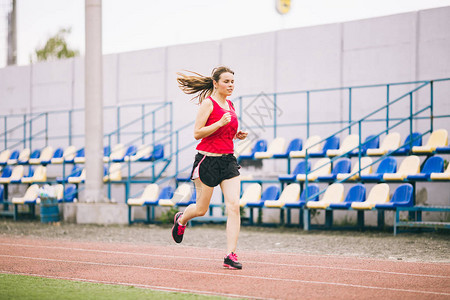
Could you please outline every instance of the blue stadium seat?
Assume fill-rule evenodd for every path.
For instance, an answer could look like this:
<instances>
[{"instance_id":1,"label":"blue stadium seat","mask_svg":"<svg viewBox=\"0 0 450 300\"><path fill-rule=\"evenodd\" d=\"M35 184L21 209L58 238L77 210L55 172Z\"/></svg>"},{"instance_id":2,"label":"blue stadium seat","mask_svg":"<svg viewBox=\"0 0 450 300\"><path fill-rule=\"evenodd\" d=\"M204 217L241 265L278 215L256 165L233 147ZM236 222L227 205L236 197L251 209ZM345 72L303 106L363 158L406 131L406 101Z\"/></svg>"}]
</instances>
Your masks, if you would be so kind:
<instances>
[{"instance_id":1,"label":"blue stadium seat","mask_svg":"<svg viewBox=\"0 0 450 300\"><path fill-rule=\"evenodd\" d=\"M103 152L103 156L105 157L109 157L111 154L111 148L108 144L107 146L104 146Z\"/></svg>"},{"instance_id":2,"label":"blue stadium seat","mask_svg":"<svg viewBox=\"0 0 450 300\"><path fill-rule=\"evenodd\" d=\"M68 174L65 178L61 177L57 177L56 180L59 183L63 183L63 182L67 183L69 177L76 177L80 176L83 169L83 168L77 165L74 165L69 175Z\"/></svg>"},{"instance_id":3,"label":"blue stadium seat","mask_svg":"<svg viewBox=\"0 0 450 300\"><path fill-rule=\"evenodd\" d=\"M3 203L4 201L4 186L2 185L0 185L0 203Z\"/></svg>"},{"instance_id":4,"label":"blue stadium seat","mask_svg":"<svg viewBox=\"0 0 450 300\"><path fill-rule=\"evenodd\" d=\"M409 145L411 138L412 140L412 146L422 146L422 136L419 132L415 132L406 137L406 138L403 145L397 150L390 155L404 156L409 154L411 150L410 143Z\"/></svg>"},{"instance_id":5,"label":"blue stadium seat","mask_svg":"<svg viewBox=\"0 0 450 300\"><path fill-rule=\"evenodd\" d=\"M173 197L174 192L174 188L170 186L167 186L163 188L159 194L158 198L156 200L152 201L146 201L145 200L144 205L158 205L160 199L172 199Z\"/></svg>"},{"instance_id":6,"label":"blue stadium seat","mask_svg":"<svg viewBox=\"0 0 450 300\"><path fill-rule=\"evenodd\" d=\"M10 166L6 166L2 169L2 173L0 177L5 178L7 178L11 176L12 172L12 168Z\"/></svg>"},{"instance_id":7,"label":"blue stadium seat","mask_svg":"<svg viewBox=\"0 0 450 300\"><path fill-rule=\"evenodd\" d=\"M291 151L300 151L302 148L302 140L298 138L292 140L291 141L288 146L285 153L281 154L275 154L274 153L273 158L288 158Z\"/></svg>"},{"instance_id":8,"label":"blue stadium seat","mask_svg":"<svg viewBox=\"0 0 450 300\"><path fill-rule=\"evenodd\" d=\"M64 197L63 199L58 199L58 203L67 202L74 202L75 198L76 198L77 194L76 186L72 184L65 186Z\"/></svg>"},{"instance_id":9,"label":"blue stadium seat","mask_svg":"<svg viewBox=\"0 0 450 300\"><path fill-rule=\"evenodd\" d=\"M395 191L390 201L386 203L380 204L376 204L375 207L377 209L394 209L397 207L406 207L413 206L413 188L411 184L407 183L399 186Z\"/></svg>"},{"instance_id":10,"label":"blue stadium seat","mask_svg":"<svg viewBox=\"0 0 450 300\"><path fill-rule=\"evenodd\" d=\"M40 149L37 149L33 151L27 159L23 160L20 160L19 159L18 164L23 165L25 165L29 163L29 159L38 159L40 157L41 151Z\"/></svg>"},{"instance_id":11,"label":"blue stadium seat","mask_svg":"<svg viewBox=\"0 0 450 300\"><path fill-rule=\"evenodd\" d=\"M249 154L243 154L239 155L238 160L249 159L254 159L254 156L255 152L263 152L267 151L267 142L265 139L261 139L257 141L256 142L254 146Z\"/></svg>"},{"instance_id":12,"label":"blue stadium seat","mask_svg":"<svg viewBox=\"0 0 450 300\"><path fill-rule=\"evenodd\" d=\"M441 154L450 154L450 146L444 146L442 147L437 147L435 151L436 153Z\"/></svg>"},{"instance_id":13,"label":"blue stadium seat","mask_svg":"<svg viewBox=\"0 0 450 300\"><path fill-rule=\"evenodd\" d=\"M362 202L366 200L366 189L364 185L362 184L357 184L353 186L352 186L348 192L343 202L339 203L331 203L328 208L337 209L348 209L350 208L352 203L355 202Z\"/></svg>"},{"instance_id":14,"label":"blue stadium seat","mask_svg":"<svg viewBox=\"0 0 450 300\"><path fill-rule=\"evenodd\" d=\"M17 163L18 157L19 159L20 152L19 150L15 150L13 151L12 151L10 156L7 162L7 164L13 164Z\"/></svg>"},{"instance_id":15,"label":"blue stadium seat","mask_svg":"<svg viewBox=\"0 0 450 300\"><path fill-rule=\"evenodd\" d=\"M320 182L331 182L336 180L337 174L342 173L350 173L351 169L351 160L347 158L343 158L341 159L340 159L336 162L335 163L331 173L330 174L318 176L316 180Z\"/></svg>"},{"instance_id":16,"label":"blue stadium seat","mask_svg":"<svg viewBox=\"0 0 450 300\"><path fill-rule=\"evenodd\" d=\"M284 182L293 182L295 181L298 174L306 174L306 162L307 161L303 160L299 162L295 168L292 174L287 174L279 175L278 177L279 181ZM308 161L308 168L307 166L308 173L311 169L311 161Z\"/></svg>"},{"instance_id":17,"label":"blue stadium seat","mask_svg":"<svg viewBox=\"0 0 450 300\"><path fill-rule=\"evenodd\" d=\"M391 157L385 157L380 163L378 167L376 172L371 174L361 175L361 180L367 182L377 182L382 180L385 173L395 173L397 169L397 162L395 158Z\"/></svg>"},{"instance_id":18,"label":"blue stadium seat","mask_svg":"<svg viewBox=\"0 0 450 300\"><path fill-rule=\"evenodd\" d=\"M267 188L266 188L262 194L259 202L249 202L245 205L248 207L263 207L266 200L276 200L279 198L280 194L280 189L278 186L272 185Z\"/></svg>"},{"instance_id":19,"label":"blue stadium seat","mask_svg":"<svg viewBox=\"0 0 450 300\"><path fill-rule=\"evenodd\" d=\"M55 151L52 158L62 158L64 151L62 147L58 147Z\"/></svg>"},{"instance_id":20,"label":"blue stadium seat","mask_svg":"<svg viewBox=\"0 0 450 300\"><path fill-rule=\"evenodd\" d=\"M284 207L287 208L302 208L306 203L306 191L308 191L309 202L310 201L318 201L319 199L319 195L314 196L314 198L309 198L313 195L319 193L319 186L316 184L308 184L308 188L303 190L300 197L299 201L296 203L286 203Z\"/></svg>"},{"instance_id":21,"label":"blue stadium seat","mask_svg":"<svg viewBox=\"0 0 450 300\"><path fill-rule=\"evenodd\" d=\"M79 148L81 149L77 150L75 157L72 159L68 159L64 162L69 163L73 163L79 161L84 163L85 161L85 149L83 148Z\"/></svg>"},{"instance_id":22,"label":"blue stadium seat","mask_svg":"<svg viewBox=\"0 0 450 300\"><path fill-rule=\"evenodd\" d=\"M407 176L407 179L413 181L426 181L430 179L431 172L432 173L442 173L444 169L444 161L442 157L438 156L434 156L429 158L425 161L421 173Z\"/></svg>"},{"instance_id":23,"label":"blue stadium seat","mask_svg":"<svg viewBox=\"0 0 450 300\"><path fill-rule=\"evenodd\" d=\"M325 142L323 148L320 150L321 151L309 153L310 157L325 157L328 150L332 150L339 149L340 141L338 136L330 136Z\"/></svg>"},{"instance_id":24,"label":"blue stadium seat","mask_svg":"<svg viewBox=\"0 0 450 300\"><path fill-rule=\"evenodd\" d=\"M379 147L380 140L379 136L374 135L370 135L368 136L367 136L364 142L361 146L361 156L365 156L367 151L367 149L378 149ZM359 154L358 149L354 149L350 154L350 156L359 156Z\"/></svg>"}]
</instances>

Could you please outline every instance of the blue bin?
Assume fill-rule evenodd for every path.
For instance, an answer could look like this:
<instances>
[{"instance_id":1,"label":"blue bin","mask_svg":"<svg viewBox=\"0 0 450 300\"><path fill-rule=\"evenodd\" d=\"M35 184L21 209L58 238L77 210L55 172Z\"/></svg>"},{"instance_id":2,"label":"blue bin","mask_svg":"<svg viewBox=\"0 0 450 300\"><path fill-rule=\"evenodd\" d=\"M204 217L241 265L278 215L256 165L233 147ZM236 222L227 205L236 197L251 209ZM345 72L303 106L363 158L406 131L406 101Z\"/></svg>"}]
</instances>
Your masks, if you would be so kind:
<instances>
[{"instance_id":1,"label":"blue bin","mask_svg":"<svg viewBox=\"0 0 450 300\"><path fill-rule=\"evenodd\" d=\"M43 198L45 197L41 198L40 209L40 219L42 223L60 222L59 211L58 202L56 198Z\"/></svg>"}]
</instances>

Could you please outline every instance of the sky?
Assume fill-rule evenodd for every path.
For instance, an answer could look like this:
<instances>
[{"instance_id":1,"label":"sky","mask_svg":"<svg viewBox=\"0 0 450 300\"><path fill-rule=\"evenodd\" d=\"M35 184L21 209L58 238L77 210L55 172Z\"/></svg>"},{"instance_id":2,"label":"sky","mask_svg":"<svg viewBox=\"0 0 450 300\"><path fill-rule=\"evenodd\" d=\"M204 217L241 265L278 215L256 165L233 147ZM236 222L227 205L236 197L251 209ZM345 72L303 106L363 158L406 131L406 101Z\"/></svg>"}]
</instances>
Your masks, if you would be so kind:
<instances>
[{"instance_id":1,"label":"sky","mask_svg":"<svg viewBox=\"0 0 450 300\"><path fill-rule=\"evenodd\" d=\"M283 29L341 22L395 14L437 7L450 6L450 0L291 0L291 9L286 15L280 15L275 8L275 0L102 0L103 53L107 54L205 41L218 40L232 37L279 30ZM30 58L36 48L44 45L47 39L55 34L61 28L71 28L72 33L66 38L70 47L84 53L84 0L17 0L17 15L18 65L30 64ZM0 48L0 68L6 65L6 46ZM3 4L10 0L2 0Z\"/></svg>"}]
</instances>

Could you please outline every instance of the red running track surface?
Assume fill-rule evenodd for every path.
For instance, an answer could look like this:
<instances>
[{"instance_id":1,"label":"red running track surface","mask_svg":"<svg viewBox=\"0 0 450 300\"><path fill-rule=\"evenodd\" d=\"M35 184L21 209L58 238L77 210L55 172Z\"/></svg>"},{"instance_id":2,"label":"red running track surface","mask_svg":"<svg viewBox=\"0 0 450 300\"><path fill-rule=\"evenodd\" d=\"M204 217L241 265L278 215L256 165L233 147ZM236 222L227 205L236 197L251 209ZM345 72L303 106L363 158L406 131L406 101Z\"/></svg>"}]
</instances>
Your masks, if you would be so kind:
<instances>
[{"instance_id":1,"label":"red running track surface","mask_svg":"<svg viewBox=\"0 0 450 300\"><path fill-rule=\"evenodd\" d=\"M245 251L238 253L243 266L243 270L231 270L222 268L223 250L186 247L181 245L163 246L91 242L80 242L12 237L0 237L0 273L18 274L99 283L126 285L157 290L258 299L317 299L321 298L350 299L450 299L450 264L395 261L350 257L264 252L253 252Z\"/></svg>"}]
</instances>

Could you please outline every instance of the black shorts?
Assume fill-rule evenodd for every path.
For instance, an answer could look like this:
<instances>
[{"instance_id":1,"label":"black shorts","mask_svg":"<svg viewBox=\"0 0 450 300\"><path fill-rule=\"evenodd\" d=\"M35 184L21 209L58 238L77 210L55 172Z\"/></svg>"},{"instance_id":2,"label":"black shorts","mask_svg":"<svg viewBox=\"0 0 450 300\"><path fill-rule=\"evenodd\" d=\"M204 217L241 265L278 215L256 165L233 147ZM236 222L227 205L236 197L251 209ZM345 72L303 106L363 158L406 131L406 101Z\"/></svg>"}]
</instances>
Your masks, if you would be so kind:
<instances>
[{"instance_id":1,"label":"black shorts","mask_svg":"<svg viewBox=\"0 0 450 300\"><path fill-rule=\"evenodd\" d=\"M237 162L236 157L232 154L225 154L222 156L206 156L199 153L195 155L195 159L191 173L191 180L192 180L198 177L193 178L194 174L196 175L198 171L198 176L203 183L210 187L214 187L221 183L224 180L233 178L240 175L239 169L240 167Z\"/></svg>"}]
</instances>

